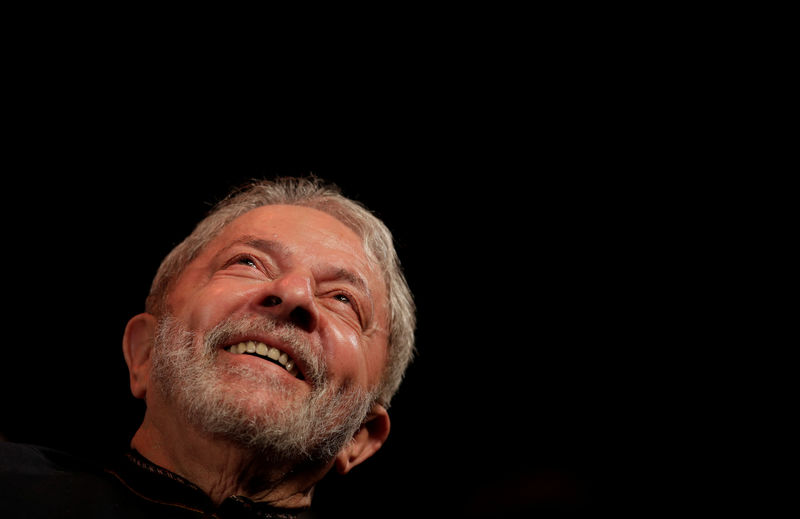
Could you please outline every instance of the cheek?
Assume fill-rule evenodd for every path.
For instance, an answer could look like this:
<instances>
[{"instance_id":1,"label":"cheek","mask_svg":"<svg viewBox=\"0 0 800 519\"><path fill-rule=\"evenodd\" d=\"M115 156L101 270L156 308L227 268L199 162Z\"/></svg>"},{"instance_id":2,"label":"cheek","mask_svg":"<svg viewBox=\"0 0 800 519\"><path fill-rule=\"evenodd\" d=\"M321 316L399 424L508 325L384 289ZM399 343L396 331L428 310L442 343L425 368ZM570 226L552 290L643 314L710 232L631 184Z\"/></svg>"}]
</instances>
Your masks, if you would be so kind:
<instances>
[{"instance_id":1,"label":"cheek","mask_svg":"<svg viewBox=\"0 0 800 519\"><path fill-rule=\"evenodd\" d=\"M246 300L246 291L232 290L230 286L211 283L182 301L177 303L183 306L173 308L176 312L176 316L181 317L191 330L205 330L211 328L232 314L240 306L242 301Z\"/></svg>"},{"instance_id":2,"label":"cheek","mask_svg":"<svg viewBox=\"0 0 800 519\"><path fill-rule=\"evenodd\" d=\"M321 328L325 330L323 337L329 367L336 379L353 381L363 386L367 386L369 378L366 360L360 334L346 326L331 325Z\"/></svg>"}]
</instances>

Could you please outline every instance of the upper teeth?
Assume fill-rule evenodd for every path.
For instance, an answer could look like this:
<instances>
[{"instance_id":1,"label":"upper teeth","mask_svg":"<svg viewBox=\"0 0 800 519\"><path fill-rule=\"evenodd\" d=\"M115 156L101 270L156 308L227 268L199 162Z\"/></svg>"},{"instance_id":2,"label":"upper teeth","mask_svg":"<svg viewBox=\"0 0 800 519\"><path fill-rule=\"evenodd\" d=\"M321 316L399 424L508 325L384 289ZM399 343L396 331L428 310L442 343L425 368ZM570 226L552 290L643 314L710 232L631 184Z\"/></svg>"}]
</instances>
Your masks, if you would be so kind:
<instances>
[{"instance_id":1,"label":"upper teeth","mask_svg":"<svg viewBox=\"0 0 800 519\"><path fill-rule=\"evenodd\" d=\"M269 346L261 342L253 341L246 341L224 348L231 353L238 354L247 353L254 354L275 361L286 368L287 371L294 376L298 376L299 372L294 362L288 355L277 348Z\"/></svg>"}]
</instances>

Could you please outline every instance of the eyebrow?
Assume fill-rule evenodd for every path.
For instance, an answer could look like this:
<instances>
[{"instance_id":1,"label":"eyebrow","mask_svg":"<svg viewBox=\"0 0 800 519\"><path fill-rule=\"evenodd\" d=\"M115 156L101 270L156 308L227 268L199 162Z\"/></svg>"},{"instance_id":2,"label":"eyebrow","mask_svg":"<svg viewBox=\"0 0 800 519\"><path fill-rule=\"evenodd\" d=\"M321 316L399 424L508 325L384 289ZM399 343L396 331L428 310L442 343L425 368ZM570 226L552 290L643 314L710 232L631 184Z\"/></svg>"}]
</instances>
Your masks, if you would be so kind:
<instances>
[{"instance_id":1,"label":"eyebrow","mask_svg":"<svg viewBox=\"0 0 800 519\"><path fill-rule=\"evenodd\" d=\"M244 236L229 245L226 249L236 245L247 245L266 253L277 253L283 256L288 256L290 252L289 248L283 244L279 242L256 237L254 236Z\"/></svg>"},{"instance_id":2,"label":"eyebrow","mask_svg":"<svg viewBox=\"0 0 800 519\"><path fill-rule=\"evenodd\" d=\"M363 277L345 268L336 268L331 272L330 277L337 280L341 280L345 281L369 295L369 291L366 282Z\"/></svg>"}]
</instances>

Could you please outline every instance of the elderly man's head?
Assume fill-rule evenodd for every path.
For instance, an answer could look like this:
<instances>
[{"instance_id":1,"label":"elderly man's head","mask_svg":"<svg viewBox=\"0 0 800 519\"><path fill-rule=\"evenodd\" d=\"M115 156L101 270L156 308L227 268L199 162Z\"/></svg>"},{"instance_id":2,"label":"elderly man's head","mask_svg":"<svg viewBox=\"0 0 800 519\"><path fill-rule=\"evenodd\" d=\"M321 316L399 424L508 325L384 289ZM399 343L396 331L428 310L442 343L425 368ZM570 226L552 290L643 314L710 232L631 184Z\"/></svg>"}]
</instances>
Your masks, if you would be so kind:
<instances>
[{"instance_id":1,"label":"elderly man's head","mask_svg":"<svg viewBox=\"0 0 800 519\"><path fill-rule=\"evenodd\" d=\"M136 396L173 410L197 430L281 461L325 463L336 458L338 468L345 472L371 455L388 435L387 409L413 352L414 306L393 246L391 235L384 225L366 209L316 180L289 179L254 184L223 201L163 262L152 285L145 314L133 319L126 330L125 353L131 372L131 387ZM360 433L363 424L376 419L382 424ZM138 345L148 341L154 346L146 356Z\"/></svg>"}]
</instances>

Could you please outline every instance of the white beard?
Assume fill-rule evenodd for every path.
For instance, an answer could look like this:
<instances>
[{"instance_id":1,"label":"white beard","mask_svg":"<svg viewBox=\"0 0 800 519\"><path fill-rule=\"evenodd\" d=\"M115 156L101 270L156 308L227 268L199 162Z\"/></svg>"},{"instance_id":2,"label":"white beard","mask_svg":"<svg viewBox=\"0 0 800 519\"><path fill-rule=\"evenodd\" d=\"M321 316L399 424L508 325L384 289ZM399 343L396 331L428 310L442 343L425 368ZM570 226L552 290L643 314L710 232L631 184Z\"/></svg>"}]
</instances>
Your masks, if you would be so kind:
<instances>
[{"instance_id":1,"label":"white beard","mask_svg":"<svg viewBox=\"0 0 800 519\"><path fill-rule=\"evenodd\" d=\"M225 320L204 336L189 331L172 316L159 319L152 361L152 378L163 394L191 424L207 434L221 437L258 452L271 460L298 463L327 463L349 441L362 423L374 401L374 395L354 386L334 387L328 380L323 360L318 357L297 330L290 325L276 323L261 315L257 319ZM222 344L235 334L254 334L258 331L280 335L282 341L292 341L293 349L307 367L307 381L313 389L306 398L300 398L280 380L281 376L265 377L265 370L255 370L246 365L222 366L216 362ZM234 384L224 382L227 378L236 380Z\"/></svg>"}]
</instances>

